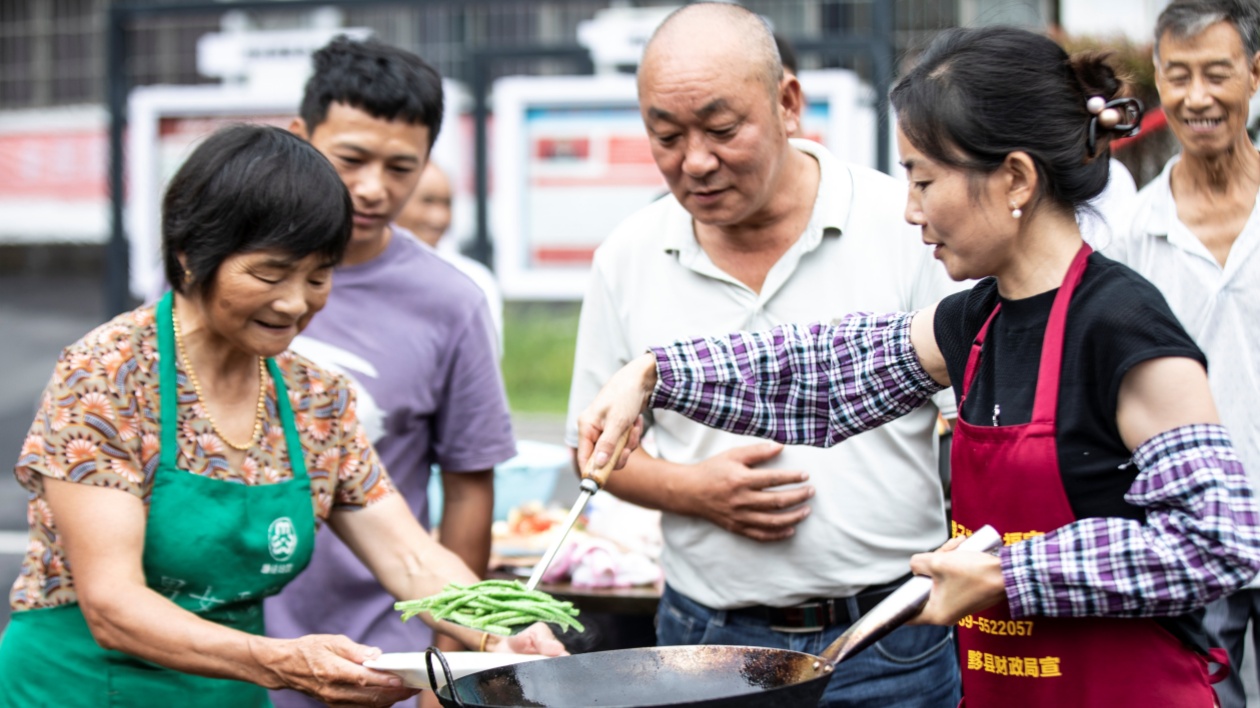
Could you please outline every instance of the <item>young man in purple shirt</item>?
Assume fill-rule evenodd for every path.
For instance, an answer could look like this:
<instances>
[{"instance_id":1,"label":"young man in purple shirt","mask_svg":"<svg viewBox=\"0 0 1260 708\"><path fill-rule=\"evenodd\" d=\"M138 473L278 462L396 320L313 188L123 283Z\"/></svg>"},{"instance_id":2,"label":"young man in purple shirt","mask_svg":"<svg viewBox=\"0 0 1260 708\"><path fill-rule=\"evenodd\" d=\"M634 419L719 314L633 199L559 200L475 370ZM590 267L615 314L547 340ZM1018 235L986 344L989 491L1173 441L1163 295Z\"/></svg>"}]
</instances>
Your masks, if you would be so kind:
<instances>
[{"instance_id":1,"label":"young man in purple shirt","mask_svg":"<svg viewBox=\"0 0 1260 708\"><path fill-rule=\"evenodd\" d=\"M494 328L483 292L467 277L406 231L392 224L419 180L440 125L444 102L439 74L416 55L371 40L357 43L340 37L314 55L315 70L291 130L311 143L331 161L348 189L354 208L353 238L343 263L335 270L328 305L293 344L295 350L351 378L355 386L359 416L388 473L423 524L429 519L426 490L434 463L441 469L445 500L439 539L475 570L483 573L488 560L493 506L493 467L516 454L510 419L498 364ZM433 642L422 622L402 623L392 607L394 600L326 527L319 532L311 566L265 606L268 635L286 637L317 633L342 634L386 652L419 651ZM272 693L277 707L314 705L295 691ZM465 648L442 636L437 642L444 650Z\"/></svg>"}]
</instances>

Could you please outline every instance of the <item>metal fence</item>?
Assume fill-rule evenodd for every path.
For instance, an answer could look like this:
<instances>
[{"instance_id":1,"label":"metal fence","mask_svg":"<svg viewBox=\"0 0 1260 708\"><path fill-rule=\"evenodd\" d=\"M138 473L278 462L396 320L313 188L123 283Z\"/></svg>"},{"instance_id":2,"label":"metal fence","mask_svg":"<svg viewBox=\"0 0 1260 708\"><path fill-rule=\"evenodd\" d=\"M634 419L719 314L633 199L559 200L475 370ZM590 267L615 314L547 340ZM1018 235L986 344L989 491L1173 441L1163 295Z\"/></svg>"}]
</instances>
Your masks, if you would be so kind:
<instances>
[{"instance_id":1,"label":"metal fence","mask_svg":"<svg viewBox=\"0 0 1260 708\"><path fill-rule=\"evenodd\" d=\"M122 140L128 91L135 87L156 84L193 84L213 82L197 72L197 39L230 28L287 29L338 26L370 28L383 41L420 53L444 75L470 86L475 120L476 255L486 261L490 247L487 220L486 125L489 87L499 76L591 73L591 58L576 42L578 24L611 7L647 7L685 4L679 0L551 0L536 2L517 0L335 0L214 1L199 0L0 0L0 111L77 104L105 104L110 113L109 140L110 238L106 250L106 311L123 311L129 304L127 284L128 248L123 226ZM895 60L943 28L960 24L959 6L974 8L1003 0L744 0L743 5L767 17L778 33L795 44L801 69L850 68L875 89L877 112L886 108L886 93L896 69ZM879 168L889 168L887 121L875 121Z\"/></svg>"},{"instance_id":2,"label":"metal fence","mask_svg":"<svg viewBox=\"0 0 1260 708\"><path fill-rule=\"evenodd\" d=\"M346 26L370 27L383 40L421 53L445 75L467 81L473 72L472 53L488 47L573 44L578 24L611 5L630 6L677 5L678 1L557 0L542 2L503 0L497 2L414 0L410 2L365 2L339 6ZM111 2L107 0L0 0L0 110L106 102L106 27L110 7L177 7L181 2ZM136 14L126 27L128 85L193 84L211 82L196 71L196 40L204 34L221 30L226 20L268 29L302 28L316 20L309 9L294 10L289 2L278 0L272 6L238 11L229 1L209 12L160 12ZM839 35L869 35L874 29L875 3L891 4L894 23L890 40L896 53L903 54L941 28L960 24L959 8L967 0L749 0L743 4L767 17L780 33L809 45ZM800 57L803 70L844 65L869 78L874 68L861 56L836 57L803 50ZM525 60L494 66L491 75L557 73L573 70L567 63ZM210 3L186 3L203 7Z\"/></svg>"}]
</instances>

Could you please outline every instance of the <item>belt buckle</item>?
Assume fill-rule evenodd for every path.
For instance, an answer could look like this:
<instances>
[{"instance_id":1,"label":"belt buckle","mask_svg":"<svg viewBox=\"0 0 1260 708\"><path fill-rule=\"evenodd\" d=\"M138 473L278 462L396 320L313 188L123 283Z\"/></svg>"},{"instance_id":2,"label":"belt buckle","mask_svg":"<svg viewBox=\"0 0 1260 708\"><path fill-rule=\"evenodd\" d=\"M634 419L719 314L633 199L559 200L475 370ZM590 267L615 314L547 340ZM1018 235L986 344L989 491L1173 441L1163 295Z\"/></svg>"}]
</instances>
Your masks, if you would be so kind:
<instances>
[{"instance_id":1,"label":"belt buckle","mask_svg":"<svg viewBox=\"0 0 1260 708\"><path fill-rule=\"evenodd\" d=\"M792 625L777 625L771 624L769 628L774 631L789 633L809 633L821 631L829 624L830 616L829 607L821 603L809 603L780 609L784 620L792 622Z\"/></svg>"}]
</instances>

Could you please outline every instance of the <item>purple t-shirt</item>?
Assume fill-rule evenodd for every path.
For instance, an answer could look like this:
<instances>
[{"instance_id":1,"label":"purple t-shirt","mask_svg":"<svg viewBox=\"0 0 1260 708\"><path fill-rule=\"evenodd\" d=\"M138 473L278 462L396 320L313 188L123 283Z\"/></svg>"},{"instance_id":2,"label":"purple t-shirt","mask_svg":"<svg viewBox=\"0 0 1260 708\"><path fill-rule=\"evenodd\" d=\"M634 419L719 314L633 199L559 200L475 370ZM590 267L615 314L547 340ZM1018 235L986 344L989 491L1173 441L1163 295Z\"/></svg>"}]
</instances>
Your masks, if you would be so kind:
<instances>
[{"instance_id":1,"label":"purple t-shirt","mask_svg":"<svg viewBox=\"0 0 1260 708\"><path fill-rule=\"evenodd\" d=\"M483 293L473 281L402 228L396 228L384 253L370 262L336 268L329 302L291 347L327 368L349 376L356 389L358 414L390 476L415 515L427 526L429 517L426 491L433 463L448 472L487 470L515 455L511 423L499 367L494 328ZM423 650L431 641L430 629L418 620L401 623L392 598L340 540L325 527L319 530L312 564L279 594L265 602L267 635L284 638L316 633L344 634L354 640L390 652ZM287 690L273 695L281 704L303 696Z\"/></svg>"}]
</instances>

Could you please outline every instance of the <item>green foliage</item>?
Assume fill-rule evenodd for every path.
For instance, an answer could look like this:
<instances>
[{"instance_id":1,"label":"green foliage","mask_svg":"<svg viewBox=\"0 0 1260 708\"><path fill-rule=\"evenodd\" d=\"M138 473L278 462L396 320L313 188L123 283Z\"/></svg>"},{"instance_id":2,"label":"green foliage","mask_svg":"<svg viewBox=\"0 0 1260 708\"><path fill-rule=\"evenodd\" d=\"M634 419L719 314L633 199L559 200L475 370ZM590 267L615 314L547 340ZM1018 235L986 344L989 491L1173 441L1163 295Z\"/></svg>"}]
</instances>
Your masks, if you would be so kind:
<instances>
[{"instance_id":1,"label":"green foliage","mask_svg":"<svg viewBox=\"0 0 1260 708\"><path fill-rule=\"evenodd\" d=\"M550 413L562 415L566 412L572 373L580 303L505 302L504 319L504 353L502 368L510 406L514 412Z\"/></svg>"}]
</instances>

